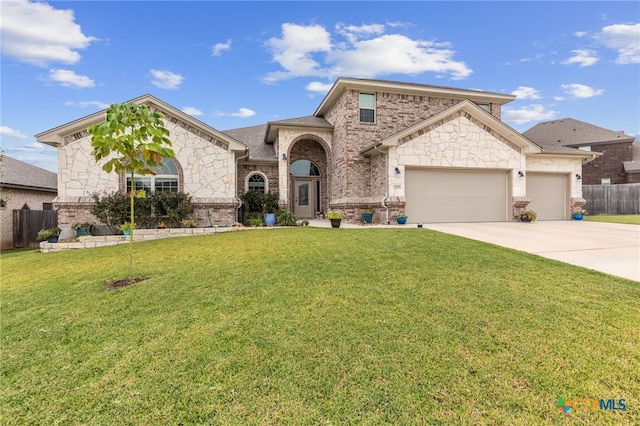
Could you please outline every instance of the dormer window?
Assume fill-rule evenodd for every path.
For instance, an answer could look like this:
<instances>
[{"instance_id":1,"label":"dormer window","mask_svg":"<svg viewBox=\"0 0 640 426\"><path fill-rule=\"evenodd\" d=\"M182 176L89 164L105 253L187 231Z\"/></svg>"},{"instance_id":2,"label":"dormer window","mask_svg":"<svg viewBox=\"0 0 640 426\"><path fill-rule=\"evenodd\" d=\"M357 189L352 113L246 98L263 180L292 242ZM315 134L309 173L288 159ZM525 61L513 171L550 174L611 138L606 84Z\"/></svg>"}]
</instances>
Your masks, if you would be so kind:
<instances>
[{"instance_id":1,"label":"dormer window","mask_svg":"<svg viewBox=\"0 0 640 426\"><path fill-rule=\"evenodd\" d=\"M375 94L370 94L360 93L359 98L360 118L360 122L367 123L375 123Z\"/></svg>"}]
</instances>

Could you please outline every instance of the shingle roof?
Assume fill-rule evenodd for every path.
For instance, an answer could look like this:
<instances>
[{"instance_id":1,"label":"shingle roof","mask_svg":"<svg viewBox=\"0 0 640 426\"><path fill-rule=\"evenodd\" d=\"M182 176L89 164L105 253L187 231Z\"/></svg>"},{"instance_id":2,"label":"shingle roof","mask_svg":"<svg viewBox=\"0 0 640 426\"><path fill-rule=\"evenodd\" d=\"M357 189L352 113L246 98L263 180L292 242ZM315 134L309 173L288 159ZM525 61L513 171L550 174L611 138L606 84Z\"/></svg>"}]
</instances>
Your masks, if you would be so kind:
<instances>
[{"instance_id":1,"label":"shingle roof","mask_svg":"<svg viewBox=\"0 0 640 426\"><path fill-rule=\"evenodd\" d=\"M256 160L276 160L276 156L274 146L271 144L267 144L264 142L267 125L260 125L242 128L226 130L221 132L227 135L246 145L249 149L249 159Z\"/></svg>"},{"instance_id":2,"label":"shingle roof","mask_svg":"<svg viewBox=\"0 0 640 426\"><path fill-rule=\"evenodd\" d=\"M0 186L9 188L30 189L51 192L57 192L57 175L52 172L4 155L2 155L0 170Z\"/></svg>"},{"instance_id":3,"label":"shingle roof","mask_svg":"<svg viewBox=\"0 0 640 426\"><path fill-rule=\"evenodd\" d=\"M601 144L615 142L632 142L635 137L625 134L621 131L613 131L574 119L570 118L548 121L539 123L530 129L522 133L526 137L546 150L573 150L572 147Z\"/></svg>"}]
</instances>

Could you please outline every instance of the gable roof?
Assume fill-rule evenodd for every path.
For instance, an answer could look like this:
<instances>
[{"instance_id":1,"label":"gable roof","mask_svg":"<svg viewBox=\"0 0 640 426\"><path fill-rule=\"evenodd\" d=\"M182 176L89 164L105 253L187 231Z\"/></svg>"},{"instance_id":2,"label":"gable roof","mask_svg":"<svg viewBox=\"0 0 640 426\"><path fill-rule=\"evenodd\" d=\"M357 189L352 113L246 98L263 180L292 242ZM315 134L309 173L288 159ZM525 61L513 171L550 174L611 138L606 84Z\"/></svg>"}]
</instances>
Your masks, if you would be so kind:
<instances>
[{"instance_id":1,"label":"gable roof","mask_svg":"<svg viewBox=\"0 0 640 426\"><path fill-rule=\"evenodd\" d=\"M184 128L188 131L213 142L217 145L225 148L231 151L243 151L247 148L238 141L227 135L164 102L151 95L147 94L124 103L134 103L138 105L145 105L154 107L165 115L165 121L169 121ZM95 113L36 135L36 140L42 143L56 147L63 146L71 141L84 137L88 134L86 129L91 125L104 122L105 118L105 109Z\"/></svg>"},{"instance_id":2,"label":"gable roof","mask_svg":"<svg viewBox=\"0 0 640 426\"><path fill-rule=\"evenodd\" d=\"M275 150L273 144L265 144L265 133L267 126L267 124L235 129L225 130L223 133L239 141L249 148L249 160L277 160Z\"/></svg>"},{"instance_id":3,"label":"gable roof","mask_svg":"<svg viewBox=\"0 0 640 426\"><path fill-rule=\"evenodd\" d=\"M504 123L485 111L470 100L465 100L453 106L408 128L387 137L376 143L364 148L360 153L364 154L380 146L387 147L399 145L402 139L409 138L415 134L420 134L421 130L437 123L458 112L464 112L484 124L487 128L496 133L511 143L521 148L525 154L539 153L543 152L541 148Z\"/></svg>"},{"instance_id":4,"label":"gable roof","mask_svg":"<svg viewBox=\"0 0 640 426\"><path fill-rule=\"evenodd\" d=\"M331 88L316 110L313 116L323 116L342 94L345 90L349 89L361 91L412 94L421 96L442 97L461 100L468 99L477 103L493 103L504 104L515 100L516 96L477 90L463 89L414 83L408 83L391 81L349 78L339 77Z\"/></svg>"},{"instance_id":5,"label":"gable roof","mask_svg":"<svg viewBox=\"0 0 640 426\"><path fill-rule=\"evenodd\" d=\"M1 155L1 161L0 186L6 188L34 190L57 193L57 174L52 172L4 155Z\"/></svg>"},{"instance_id":6,"label":"gable roof","mask_svg":"<svg viewBox=\"0 0 640 426\"><path fill-rule=\"evenodd\" d=\"M522 134L547 150L554 150L558 151L571 150L576 147L582 146L604 144L622 142L633 142L635 138L620 131L613 131L581 121L570 118L563 118L565 119L553 120L539 123Z\"/></svg>"}]
</instances>

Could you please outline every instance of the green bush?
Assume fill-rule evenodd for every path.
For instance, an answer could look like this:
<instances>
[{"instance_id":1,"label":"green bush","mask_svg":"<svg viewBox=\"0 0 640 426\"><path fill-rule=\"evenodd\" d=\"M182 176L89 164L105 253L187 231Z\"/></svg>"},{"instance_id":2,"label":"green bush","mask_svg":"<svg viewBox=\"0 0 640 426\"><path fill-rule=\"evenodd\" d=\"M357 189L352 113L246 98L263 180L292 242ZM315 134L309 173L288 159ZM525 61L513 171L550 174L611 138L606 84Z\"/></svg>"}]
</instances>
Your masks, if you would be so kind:
<instances>
[{"instance_id":1,"label":"green bush","mask_svg":"<svg viewBox=\"0 0 640 426\"><path fill-rule=\"evenodd\" d=\"M146 194L146 196L134 199L135 206L135 222L139 228L155 228L161 220L169 227L180 227L181 222L195 211L189 194L178 192L155 192ZM94 202L91 212L101 222L108 225L113 233L122 224L130 222L130 199L127 193L119 191L105 194L96 193L92 195Z\"/></svg>"},{"instance_id":2,"label":"green bush","mask_svg":"<svg viewBox=\"0 0 640 426\"><path fill-rule=\"evenodd\" d=\"M278 224L282 226L295 226L296 224L297 219L295 215L291 212L284 210L282 210L279 214L276 219L277 223Z\"/></svg>"},{"instance_id":3,"label":"green bush","mask_svg":"<svg viewBox=\"0 0 640 426\"><path fill-rule=\"evenodd\" d=\"M259 213L263 214L268 213L275 213L280 209L278 204L279 198L278 194L272 193L263 193L255 191L249 191L240 197L242 202L244 223L249 225L249 221L252 214Z\"/></svg>"}]
</instances>

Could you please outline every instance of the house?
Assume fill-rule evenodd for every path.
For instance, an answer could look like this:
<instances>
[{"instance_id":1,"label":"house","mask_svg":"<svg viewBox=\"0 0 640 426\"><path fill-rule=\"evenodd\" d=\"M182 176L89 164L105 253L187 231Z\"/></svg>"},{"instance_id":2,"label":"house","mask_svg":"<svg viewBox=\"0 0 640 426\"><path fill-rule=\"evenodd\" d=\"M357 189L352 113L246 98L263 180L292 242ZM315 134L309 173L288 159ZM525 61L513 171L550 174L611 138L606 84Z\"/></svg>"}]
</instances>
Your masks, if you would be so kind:
<instances>
[{"instance_id":1,"label":"house","mask_svg":"<svg viewBox=\"0 0 640 426\"><path fill-rule=\"evenodd\" d=\"M14 248L13 233L13 210L25 209L34 210L50 210L57 193L57 178L55 173L49 171L4 155L0 159L0 231L1 237L0 250Z\"/></svg>"},{"instance_id":2,"label":"house","mask_svg":"<svg viewBox=\"0 0 640 426\"><path fill-rule=\"evenodd\" d=\"M541 122L522 134L535 143L544 147L556 147L556 149L578 149L598 152L602 155L583 166L582 179L584 185L640 183L640 142L635 141L635 137L625 134L621 131L613 131L571 118Z\"/></svg>"},{"instance_id":3,"label":"house","mask_svg":"<svg viewBox=\"0 0 640 426\"><path fill-rule=\"evenodd\" d=\"M155 176L139 176L148 189L182 191L191 194L196 210L194 214L201 224L232 223L237 220L241 194L250 190L277 193L281 207L293 211L298 218L313 218L330 209L342 210L350 220L359 220L361 210L371 208L375 210L374 222L387 223L404 211L409 215L409 222L492 221L512 221L516 212L528 207L538 211L540 220L570 219L570 213L584 205L579 177L584 163L594 159L599 154L571 148L541 147L501 121L501 106L514 100L515 96L489 92L401 82L347 78L338 78L312 115L270 122L262 125L224 131L217 130L150 95L140 97L130 102L148 105L164 114L176 155L175 159L167 159ZM54 202L61 224L90 220L91 194L98 191L127 190L128 178L105 173L92 159L88 126L105 120L103 111L36 135L37 140L58 148L58 196Z\"/></svg>"}]
</instances>

